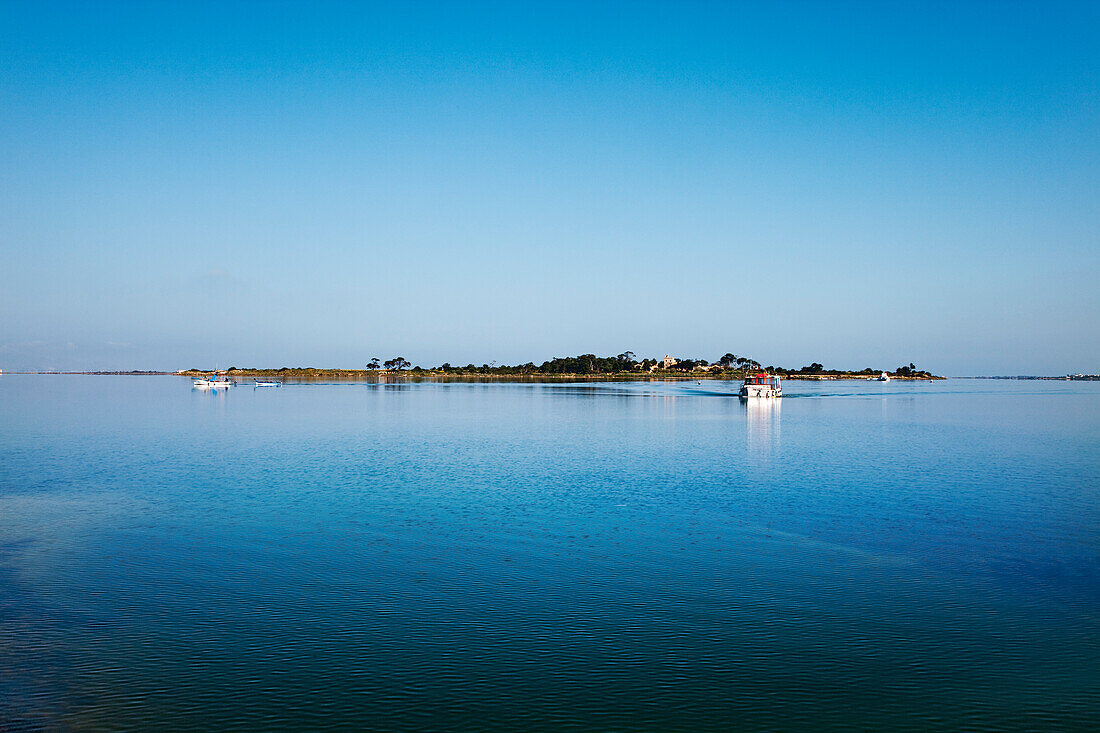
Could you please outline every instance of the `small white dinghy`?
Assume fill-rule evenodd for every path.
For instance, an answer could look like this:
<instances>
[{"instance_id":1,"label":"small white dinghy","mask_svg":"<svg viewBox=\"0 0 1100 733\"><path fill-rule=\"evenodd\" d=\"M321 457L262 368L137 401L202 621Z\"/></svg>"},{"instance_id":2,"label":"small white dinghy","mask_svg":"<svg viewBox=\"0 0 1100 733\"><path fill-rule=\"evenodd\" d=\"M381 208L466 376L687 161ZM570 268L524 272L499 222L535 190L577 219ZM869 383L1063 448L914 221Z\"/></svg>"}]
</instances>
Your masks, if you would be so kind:
<instances>
[{"instance_id":1,"label":"small white dinghy","mask_svg":"<svg viewBox=\"0 0 1100 733\"><path fill-rule=\"evenodd\" d=\"M279 387L281 382L273 381L266 381L254 380L254 387Z\"/></svg>"}]
</instances>

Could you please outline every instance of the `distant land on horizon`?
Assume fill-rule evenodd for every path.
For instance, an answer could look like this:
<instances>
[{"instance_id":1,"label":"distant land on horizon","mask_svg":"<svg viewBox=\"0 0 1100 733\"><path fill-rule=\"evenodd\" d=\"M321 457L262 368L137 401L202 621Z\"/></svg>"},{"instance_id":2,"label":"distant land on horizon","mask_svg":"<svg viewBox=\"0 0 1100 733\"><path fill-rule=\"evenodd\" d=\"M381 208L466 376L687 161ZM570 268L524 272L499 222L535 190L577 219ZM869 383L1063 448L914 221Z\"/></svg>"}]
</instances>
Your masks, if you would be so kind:
<instances>
[{"instance_id":1,"label":"distant land on horizon","mask_svg":"<svg viewBox=\"0 0 1100 733\"><path fill-rule=\"evenodd\" d=\"M397 371L326 368L282 369L257 369L209 370L195 369L173 371L153 370L68 370L0 371L0 374L44 375L137 376L183 376L189 378L216 372L241 377L261 376L268 377L279 377L309 381L324 379L336 379L350 381L389 378L436 379L474 379L488 381L537 381L549 379L599 381L687 380L699 378L726 380L742 378L743 374L737 371L705 374L684 372L614 373L591 375L570 373L491 374L458 371L445 373L437 370L407 370ZM1056 375L1021 375L891 376L892 380L911 381L959 379L965 380L1076 381L1100 381L1100 374L1081 374ZM874 375L852 372L839 372L835 374L786 374L784 378L799 380L874 380Z\"/></svg>"},{"instance_id":2,"label":"distant land on horizon","mask_svg":"<svg viewBox=\"0 0 1100 733\"><path fill-rule=\"evenodd\" d=\"M885 371L898 378L934 379L930 372L918 369L913 362L890 371L867 367L859 371L828 369L816 362L798 369L790 369L773 365L764 366L757 360L727 352L712 363L704 359L666 357L662 359L650 358L638 359L633 352L627 351L614 356L600 357L593 354L586 354L570 357L556 357L539 365L529 362L512 366L489 363L458 366L446 362L438 366L424 368L398 356L383 362L377 356L361 369L319 369L308 367L270 369L228 367L225 372L239 375L294 376L329 374L335 376L368 376L373 373L448 376L541 377L683 377L690 376L735 377L751 371L764 371L785 376L802 377L876 376ZM211 371L192 368L178 373L191 374L207 373Z\"/></svg>"},{"instance_id":3,"label":"distant land on horizon","mask_svg":"<svg viewBox=\"0 0 1100 733\"><path fill-rule=\"evenodd\" d=\"M859 370L826 368L818 361L797 369L771 365L763 366L757 360L727 352L713 363L704 359L674 358L667 355L662 359L649 358L638 360L631 351L609 357L598 357L593 354L555 358L536 365L532 362L511 366L491 363L456 366L446 362L438 366L424 368L398 356L384 362L376 357L362 368L318 367L268 367L190 368L171 371L161 370L16 370L8 374L163 375L195 376L217 373L241 377L260 376L308 380L325 379L347 380L401 377L521 379L686 379L703 377L717 379L738 379L751 372L764 371L792 379L873 379L885 372L891 379L910 380L946 379L927 370L919 369L912 363L891 370L868 367ZM953 377L960 379L1066 380L1100 381L1100 374L1067 373L1058 375L966 375Z\"/></svg>"}]
</instances>

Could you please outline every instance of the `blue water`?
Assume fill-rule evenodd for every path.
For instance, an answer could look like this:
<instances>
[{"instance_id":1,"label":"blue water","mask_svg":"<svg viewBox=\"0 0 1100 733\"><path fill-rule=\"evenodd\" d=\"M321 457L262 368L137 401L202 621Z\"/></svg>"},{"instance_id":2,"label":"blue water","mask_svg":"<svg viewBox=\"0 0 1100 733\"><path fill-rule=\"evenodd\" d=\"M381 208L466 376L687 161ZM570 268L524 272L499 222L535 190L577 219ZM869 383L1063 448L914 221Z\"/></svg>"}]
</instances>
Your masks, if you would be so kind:
<instances>
[{"instance_id":1,"label":"blue water","mask_svg":"<svg viewBox=\"0 0 1100 733\"><path fill-rule=\"evenodd\" d=\"M1100 383L968 381L787 383L784 400L747 405L732 397L732 383L461 384L312 384L218 394L193 391L178 377L4 376L0 376L0 729L239 729L679 731L808 729L981 730L1089 729L1100 715Z\"/></svg>"}]
</instances>

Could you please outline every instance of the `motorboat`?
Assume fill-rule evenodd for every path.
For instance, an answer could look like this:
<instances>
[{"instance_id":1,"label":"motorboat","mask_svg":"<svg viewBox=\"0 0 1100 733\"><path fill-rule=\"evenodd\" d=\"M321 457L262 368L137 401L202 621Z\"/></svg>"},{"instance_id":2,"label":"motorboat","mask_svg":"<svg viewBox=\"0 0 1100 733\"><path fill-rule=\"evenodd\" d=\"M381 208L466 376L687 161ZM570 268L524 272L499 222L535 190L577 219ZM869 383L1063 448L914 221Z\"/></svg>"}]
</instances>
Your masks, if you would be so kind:
<instances>
[{"instance_id":1,"label":"motorboat","mask_svg":"<svg viewBox=\"0 0 1100 733\"><path fill-rule=\"evenodd\" d=\"M739 392L739 398L778 398L782 396L780 377L762 372L746 376Z\"/></svg>"},{"instance_id":2,"label":"motorboat","mask_svg":"<svg viewBox=\"0 0 1100 733\"><path fill-rule=\"evenodd\" d=\"M880 376L879 376L877 381L884 382L890 381L891 377L885 372L881 372Z\"/></svg>"},{"instance_id":3,"label":"motorboat","mask_svg":"<svg viewBox=\"0 0 1100 733\"><path fill-rule=\"evenodd\" d=\"M223 375L212 374L208 378L202 379L203 378L193 380L193 387L199 389L226 389L233 386L233 382Z\"/></svg>"},{"instance_id":4,"label":"motorboat","mask_svg":"<svg viewBox=\"0 0 1100 733\"><path fill-rule=\"evenodd\" d=\"M254 380L254 387L279 387L281 382L275 381L266 381Z\"/></svg>"}]
</instances>

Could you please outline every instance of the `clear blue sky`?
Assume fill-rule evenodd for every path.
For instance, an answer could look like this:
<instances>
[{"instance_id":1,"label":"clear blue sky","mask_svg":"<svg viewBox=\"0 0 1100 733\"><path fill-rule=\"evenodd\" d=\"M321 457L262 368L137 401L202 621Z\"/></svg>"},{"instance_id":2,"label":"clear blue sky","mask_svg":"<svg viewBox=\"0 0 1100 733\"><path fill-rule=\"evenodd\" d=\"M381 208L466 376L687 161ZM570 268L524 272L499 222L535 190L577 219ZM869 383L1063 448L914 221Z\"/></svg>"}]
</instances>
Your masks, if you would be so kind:
<instances>
[{"instance_id":1,"label":"clear blue sky","mask_svg":"<svg viewBox=\"0 0 1100 733\"><path fill-rule=\"evenodd\" d=\"M910 362L947 374L1100 372L1100 4L1096 3L554 3L2 3L0 12L0 368L178 368L194 366L356 366L401 354L416 363L519 362L587 352L715 358L728 350L786 366L891 367Z\"/></svg>"}]
</instances>

